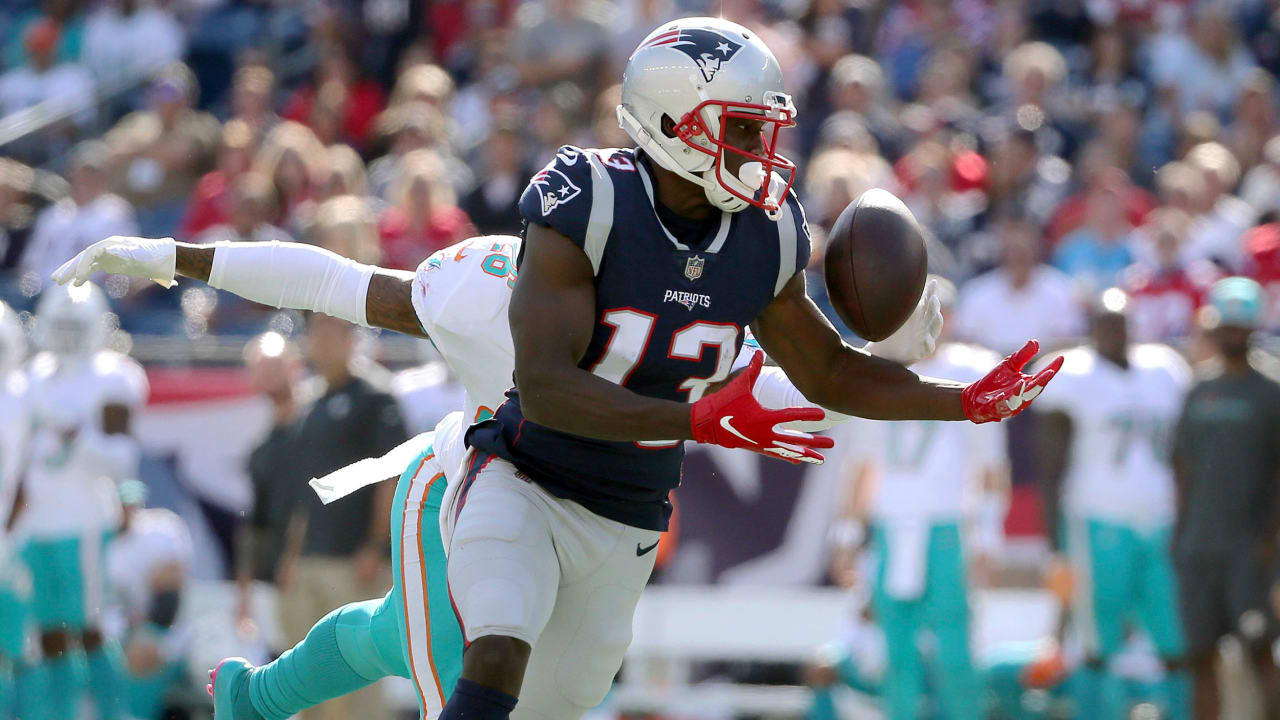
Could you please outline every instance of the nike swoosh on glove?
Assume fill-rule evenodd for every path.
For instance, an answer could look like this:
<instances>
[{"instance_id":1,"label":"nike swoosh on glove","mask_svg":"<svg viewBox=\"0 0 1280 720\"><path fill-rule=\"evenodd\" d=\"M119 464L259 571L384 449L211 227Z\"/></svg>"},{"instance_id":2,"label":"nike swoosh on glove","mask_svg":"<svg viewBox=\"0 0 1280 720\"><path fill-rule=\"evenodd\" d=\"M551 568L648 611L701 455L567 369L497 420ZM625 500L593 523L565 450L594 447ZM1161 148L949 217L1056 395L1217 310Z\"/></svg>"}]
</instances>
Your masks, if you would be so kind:
<instances>
[{"instance_id":1,"label":"nike swoosh on glove","mask_svg":"<svg viewBox=\"0 0 1280 720\"><path fill-rule=\"evenodd\" d=\"M98 271L150 279L166 288L170 288L175 284L176 264L176 242L171 238L156 239L125 236L112 236L91 245L61 266L50 277L57 284L71 283L81 285Z\"/></svg>"},{"instance_id":2,"label":"nike swoosh on glove","mask_svg":"<svg viewBox=\"0 0 1280 720\"><path fill-rule=\"evenodd\" d=\"M1034 377L1022 372L1023 367L1038 352L1039 346L1037 340L1029 340L1021 349L1007 357L983 378L967 386L962 392L962 405L965 415L974 423L997 421L1014 416L1027 408L1061 367L1064 359L1060 355Z\"/></svg>"},{"instance_id":3,"label":"nike swoosh on glove","mask_svg":"<svg viewBox=\"0 0 1280 720\"><path fill-rule=\"evenodd\" d=\"M749 450L796 464L801 462L821 464L825 458L814 448L831 448L835 444L831 438L777 428L782 424L797 421L820 421L826 416L821 408L792 408L775 410L762 407L751 394L763 363L764 353L756 352L746 369L720 390L697 401L692 406L691 418L693 441Z\"/></svg>"}]
</instances>

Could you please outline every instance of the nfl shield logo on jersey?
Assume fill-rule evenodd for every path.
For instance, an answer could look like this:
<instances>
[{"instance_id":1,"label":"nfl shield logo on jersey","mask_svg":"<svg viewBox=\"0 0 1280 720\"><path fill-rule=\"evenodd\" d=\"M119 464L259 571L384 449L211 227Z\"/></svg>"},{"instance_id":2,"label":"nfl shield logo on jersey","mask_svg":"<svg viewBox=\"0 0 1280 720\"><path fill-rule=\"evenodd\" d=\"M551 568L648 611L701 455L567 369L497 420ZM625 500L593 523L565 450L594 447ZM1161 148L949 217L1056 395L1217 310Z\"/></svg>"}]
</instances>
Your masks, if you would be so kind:
<instances>
[{"instance_id":1,"label":"nfl shield logo on jersey","mask_svg":"<svg viewBox=\"0 0 1280 720\"><path fill-rule=\"evenodd\" d=\"M580 189L565 175L559 170L552 168L548 168L541 171L533 177L532 184L539 194L541 201L542 214L546 216L559 205L567 203L580 194Z\"/></svg>"},{"instance_id":2,"label":"nfl shield logo on jersey","mask_svg":"<svg viewBox=\"0 0 1280 720\"><path fill-rule=\"evenodd\" d=\"M684 270L684 274L687 279L694 282L702 276L706 260L698 256L692 256L687 259L686 265Z\"/></svg>"}]
</instances>

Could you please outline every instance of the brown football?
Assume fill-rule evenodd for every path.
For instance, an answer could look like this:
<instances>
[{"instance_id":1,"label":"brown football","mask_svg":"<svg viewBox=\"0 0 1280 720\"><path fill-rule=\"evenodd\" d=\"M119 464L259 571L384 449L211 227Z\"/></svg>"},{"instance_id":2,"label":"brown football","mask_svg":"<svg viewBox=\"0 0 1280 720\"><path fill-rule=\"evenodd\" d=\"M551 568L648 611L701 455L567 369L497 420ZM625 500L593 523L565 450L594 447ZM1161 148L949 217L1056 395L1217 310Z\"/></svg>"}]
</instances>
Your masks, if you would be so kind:
<instances>
[{"instance_id":1,"label":"brown football","mask_svg":"<svg viewBox=\"0 0 1280 720\"><path fill-rule=\"evenodd\" d=\"M910 316L922 294L927 274L927 252L923 234L913 215L895 195L882 189L873 189L865 192L843 210L828 234L824 261L825 281L831 301L843 321L861 337L874 341L883 340L899 328Z\"/></svg>"}]
</instances>

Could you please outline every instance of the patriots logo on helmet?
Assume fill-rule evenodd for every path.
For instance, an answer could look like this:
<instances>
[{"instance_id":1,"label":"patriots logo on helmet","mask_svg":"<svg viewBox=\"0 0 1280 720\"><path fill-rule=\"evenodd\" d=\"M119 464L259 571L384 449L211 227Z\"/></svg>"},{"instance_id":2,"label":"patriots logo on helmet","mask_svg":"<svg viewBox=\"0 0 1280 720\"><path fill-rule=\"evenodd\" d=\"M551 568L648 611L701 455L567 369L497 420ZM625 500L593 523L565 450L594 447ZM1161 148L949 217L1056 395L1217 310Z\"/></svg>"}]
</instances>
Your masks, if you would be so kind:
<instances>
[{"instance_id":1,"label":"patriots logo on helmet","mask_svg":"<svg viewBox=\"0 0 1280 720\"><path fill-rule=\"evenodd\" d=\"M557 207L572 200L580 194L581 190L562 172L554 168L543 169L532 178L532 185L538 192L541 199L542 214L546 216Z\"/></svg>"},{"instance_id":2,"label":"patriots logo on helmet","mask_svg":"<svg viewBox=\"0 0 1280 720\"><path fill-rule=\"evenodd\" d=\"M698 66L705 80L711 82L722 66L734 57L742 47L741 43L736 42L717 32L701 28L690 28L686 29L676 29L659 34L643 47L665 46L674 48L688 55Z\"/></svg>"}]
</instances>

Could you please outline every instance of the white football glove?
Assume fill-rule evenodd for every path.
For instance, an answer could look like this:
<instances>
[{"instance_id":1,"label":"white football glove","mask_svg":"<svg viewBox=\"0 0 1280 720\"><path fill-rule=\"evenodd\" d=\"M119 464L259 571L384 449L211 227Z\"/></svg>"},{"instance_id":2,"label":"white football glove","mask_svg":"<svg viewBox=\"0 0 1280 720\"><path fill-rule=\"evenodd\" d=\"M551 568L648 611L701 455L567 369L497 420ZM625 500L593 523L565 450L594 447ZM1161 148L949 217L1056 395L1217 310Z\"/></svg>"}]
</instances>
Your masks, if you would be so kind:
<instances>
[{"instance_id":1,"label":"white football glove","mask_svg":"<svg viewBox=\"0 0 1280 720\"><path fill-rule=\"evenodd\" d=\"M935 351L937 339L942 329L943 323L940 301L937 296L937 280L928 279L920 300L912 314L899 329L883 341L868 343L863 349L875 356L905 365L910 365L930 356Z\"/></svg>"},{"instance_id":2,"label":"white football glove","mask_svg":"<svg viewBox=\"0 0 1280 720\"><path fill-rule=\"evenodd\" d=\"M78 286L89 280L97 271L150 279L166 288L170 288L175 284L176 264L176 242L171 238L156 239L124 236L112 236L93 244L62 265L51 275L51 279L59 284L73 283Z\"/></svg>"}]
</instances>

